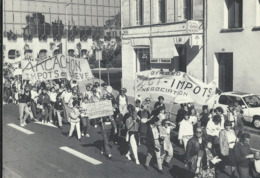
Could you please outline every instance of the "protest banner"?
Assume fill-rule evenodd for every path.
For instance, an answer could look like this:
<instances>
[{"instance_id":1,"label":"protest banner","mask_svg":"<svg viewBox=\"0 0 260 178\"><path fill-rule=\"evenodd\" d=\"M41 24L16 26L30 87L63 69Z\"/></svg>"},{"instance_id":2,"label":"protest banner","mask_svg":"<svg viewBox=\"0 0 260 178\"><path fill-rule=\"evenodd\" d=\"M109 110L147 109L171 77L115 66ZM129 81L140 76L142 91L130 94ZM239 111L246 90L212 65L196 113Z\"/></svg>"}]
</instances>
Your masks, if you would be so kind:
<instances>
[{"instance_id":1,"label":"protest banner","mask_svg":"<svg viewBox=\"0 0 260 178\"><path fill-rule=\"evenodd\" d=\"M50 80L62 78L72 79L78 81L89 79L93 77L88 61L85 59L76 58L60 54L60 55L55 56L44 59L38 59L26 58L22 60L22 76L24 80L31 80L35 81L37 80L41 81L46 80Z\"/></svg>"},{"instance_id":2,"label":"protest banner","mask_svg":"<svg viewBox=\"0 0 260 178\"><path fill-rule=\"evenodd\" d=\"M159 95L166 96L164 95L171 96L174 101L175 98L178 103L185 103L192 100L192 101L202 105L207 103L211 98L215 96L216 84L215 82L211 82L210 84L206 84L194 78L183 72L163 72L159 70L150 70L146 71L140 72L136 74L136 82L135 91L137 95L141 95L143 97L148 97L151 93L155 96L161 96Z\"/></svg>"},{"instance_id":3,"label":"protest banner","mask_svg":"<svg viewBox=\"0 0 260 178\"><path fill-rule=\"evenodd\" d=\"M86 114L88 115L89 119L99 118L100 117L109 116L113 115L113 109L112 105L111 100L103 100L105 101L94 102L96 103L91 103L85 104L88 106L85 108L88 108Z\"/></svg>"}]
</instances>

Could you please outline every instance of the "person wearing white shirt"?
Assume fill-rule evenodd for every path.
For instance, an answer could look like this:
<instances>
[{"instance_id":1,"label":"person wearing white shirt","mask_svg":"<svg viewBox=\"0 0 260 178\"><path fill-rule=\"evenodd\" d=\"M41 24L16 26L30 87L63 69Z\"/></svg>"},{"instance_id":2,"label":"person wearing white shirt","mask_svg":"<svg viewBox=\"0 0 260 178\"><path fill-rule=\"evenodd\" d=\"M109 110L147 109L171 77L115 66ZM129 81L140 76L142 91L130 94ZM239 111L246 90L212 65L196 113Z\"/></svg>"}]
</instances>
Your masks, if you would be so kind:
<instances>
[{"instance_id":1,"label":"person wearing white shirt","mask_svg":"<svg viewBox=\"0 0 260 178\"><path fill-rule=\"evenodd\" d=\"M69 86L66 92L65 90L62 94L63 103L64 109L64 114L65 120L69 121L68 120L69 118L69 114L71 110L72 106L72 100L73 102L72 95L73 97L71 90L71 89Z\"/></svg>"},{"instance_id":2,"label":"person wearing white shirt","mask_svg":"<svg viewBox=\"0 0 260 178\"><path fill-rule=\"evenodd\" d=\"M90 85L89 83L86 87L86 91L85 91L83 96L85 99L85 97L89 100L90 100L93 94L90 87Z\"/></svg>"},{"instance_id":3,"label":"person wearing white shirt","mask_svg":"<svg viewBox=\"0 0 260 178\"><path fill-rule=\"evenodd\" d=\"M54 107L55 101L56 103L57 93L56 94L55 89L56 88L52 87L49 93L48 93L50 97L50 102L51 106L50 107L49 117L51 124L53 122L53 118L51 117L53 117L53 113L55 113Z\"/></svg>"},{"instance_id":4,"label":"person wearing white shirt","mask_svg":"<svg viewBox=\"0 0 260 178\"><path fill-rule=\"evenodd\" d=\"M82 130L81 132L82 136L86 135L86 137L90 137L89 134L89 129L90 123L87 113L87 106L89 105L87 105L89 102L88 98L85 97L83 100L83 102L81 102L80 109L79 109L81 113L81 117L82 125L83 125Z\"/></svg>"},{"instance_id":5,"label":"person wearing white shirt","mask_svg":"<svg viewBox=\"0 0 260 178\"><path fill-rule=\"evenodd\" d=\"M183 144L184 146L185 152L186 150L187 144L189 139L192 138L194 133L193 132L193 125L191 121L189 120L189 116L187 111L186 110L184 114L184 118L180 123L179 131L178 135L178 139L181 145Z\"/></svg>"},{"instance_id":6,"label":"person wearing white shirt","mask_svg":"<svg viewBox=\"0 0 260 178\"><path fill-rule=\"evenodd\" d=\"M224 111L222 107L217 107L216 110L216 114L220 116L221 118L221 123L220 121L221 125L221 129L224 129L224 124L226 120L228 120L227 116L226 116L222 113L224 113Z\"/></svg>"}]
</instances>

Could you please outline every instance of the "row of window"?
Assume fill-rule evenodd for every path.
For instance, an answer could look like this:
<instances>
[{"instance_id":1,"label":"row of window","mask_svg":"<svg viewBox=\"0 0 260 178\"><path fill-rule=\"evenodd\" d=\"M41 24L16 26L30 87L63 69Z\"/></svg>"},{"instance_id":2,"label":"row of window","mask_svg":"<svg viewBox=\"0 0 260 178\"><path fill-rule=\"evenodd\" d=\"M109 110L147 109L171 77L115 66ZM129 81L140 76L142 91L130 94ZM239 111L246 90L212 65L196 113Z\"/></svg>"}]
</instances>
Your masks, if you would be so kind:
<instances>
[{"instance_id":1,"label":"row of window","mask_svg":"<svg viewBox=\"0 0 260 178\"><path fill-rule=\"evenodd\" d=\"M186 20L203 20L203 0L151 0L155 3L153 7L147 10L147 6L150 7L150 4L143 4L149 2L144 0L136 0L128 3L130 5L124 5L130 13L130 17L128 18L132 18L135 20L135 24L132 24L125 19L124 22L124 26L139 25L144 25L151 24L150 15L154 16L151 22L155 24L160 23L174 22ZM225 28L242 28L243 24L243 0L223 0L223 3L225 3L226 7L224 10L225 15L227 18L225 21ZM257 25L260 25L260 0L256 0L256 7ZM135 9L135 14L131 14L131 13L133 7ZM135 7L131 6L134 2ZM125 14L127 17L129 15Z\"/></svg>"}]
</instances>

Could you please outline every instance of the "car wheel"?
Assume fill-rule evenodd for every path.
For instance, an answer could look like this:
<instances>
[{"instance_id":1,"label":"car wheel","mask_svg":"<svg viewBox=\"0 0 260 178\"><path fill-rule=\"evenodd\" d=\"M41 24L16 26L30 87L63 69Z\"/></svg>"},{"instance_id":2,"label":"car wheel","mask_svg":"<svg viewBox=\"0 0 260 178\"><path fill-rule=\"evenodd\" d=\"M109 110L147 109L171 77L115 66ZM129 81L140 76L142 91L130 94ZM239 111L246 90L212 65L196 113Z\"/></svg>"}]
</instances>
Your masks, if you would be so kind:
<instances>
[{"instance_id":1,"label":"car wheel","mask_svg":"<svg viewBox=\"0 0 260 178\"><path fill-rule=\"evenodd\" d=\"M253 121L253 124L255 128L260 129L260 117L255 117Z\"/></svg>"}]
</instances>

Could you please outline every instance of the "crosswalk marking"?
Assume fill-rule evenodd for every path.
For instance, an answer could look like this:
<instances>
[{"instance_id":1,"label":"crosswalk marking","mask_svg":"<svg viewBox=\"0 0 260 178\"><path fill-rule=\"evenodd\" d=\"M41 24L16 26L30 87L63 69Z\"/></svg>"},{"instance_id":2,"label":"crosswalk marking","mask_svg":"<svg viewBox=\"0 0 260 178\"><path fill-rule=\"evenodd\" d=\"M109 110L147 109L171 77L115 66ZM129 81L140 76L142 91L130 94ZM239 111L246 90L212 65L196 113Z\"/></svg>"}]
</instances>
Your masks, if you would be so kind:
<instances>
[{"instance_id":1,"label":"crosswalk marking","mask_svg":"<svg viewBox=\"0 0 260 178\"><path fill-rule=\"evenodd\" d=\"M34 122L34 123L38 124L52 127L57 128L56 126L49 122L50 123L43 123L39 121L38 121Z\"/></svg>"},{"instance_id":2,"label":"crosswalk marking","mask_svg":"<svg viewBox=\"0 0 260 178\"><path fill-rule=\"evenodd\" d=\"M35 133L28 130L16 125L12 123L8 123L10 124L6 124L9 126L16 129L29 135L33 134Z\"/></svg>"},{"instance_id":3,"label":"crosswalk marking","mask_svg":"<svg viewBox=\"0 0 260 178\"><path fill-rule=\"evenodd\" d=\"M101 164L103 163L95 159L81 153L75 150L65 146L61 147L60 148L60 149L69 153L88 162L92 164L97 165Z\"/></svg>"}]
</instances>

